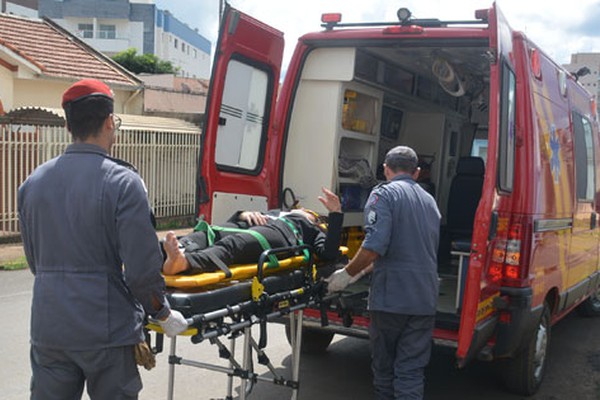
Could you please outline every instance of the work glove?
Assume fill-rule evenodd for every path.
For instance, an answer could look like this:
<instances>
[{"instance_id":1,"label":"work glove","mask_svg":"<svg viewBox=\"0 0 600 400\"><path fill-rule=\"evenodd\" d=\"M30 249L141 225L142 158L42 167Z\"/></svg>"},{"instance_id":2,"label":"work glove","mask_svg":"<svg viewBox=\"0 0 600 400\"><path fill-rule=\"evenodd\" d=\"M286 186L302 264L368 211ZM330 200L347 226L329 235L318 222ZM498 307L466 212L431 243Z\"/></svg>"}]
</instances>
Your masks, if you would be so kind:
<instances>
[{"instance_id":1,"label":"work glove","mask_svg":"<svg viewBox=\"0 0 600 400\"><path fill-rule=\"evenodd\" d=\"M337 270L326 279L325 280L328 284L327 289L327 293L329 294L340 291L346 288L350 284L353 277L349 275L345 268Z\"/></svg>"},{"instance_id":2,"label":"work glove","mask_svg":"<svg viewBox=\"0 0 600 400\"><path fill-rule=\"evenodd\" d=\"M166 335L171 338L184 331L188 328L188 323L184 316L179 312L175 310L171 310L170 314L166 320L159 320L158 322L161 327Z\"/></svg>"},{"instance_id":3,"label":"work glove","mask_svg":"<svg viewBox=\"0 0 600 400\"><path fill-rule=\"evenodd\" d=\"M145 341L143 341L134 346L134 350L135 358L137 365L143 366L146 370L150 370L155 367L156 363L155 356Z\"/></svg>"}]
</instances>

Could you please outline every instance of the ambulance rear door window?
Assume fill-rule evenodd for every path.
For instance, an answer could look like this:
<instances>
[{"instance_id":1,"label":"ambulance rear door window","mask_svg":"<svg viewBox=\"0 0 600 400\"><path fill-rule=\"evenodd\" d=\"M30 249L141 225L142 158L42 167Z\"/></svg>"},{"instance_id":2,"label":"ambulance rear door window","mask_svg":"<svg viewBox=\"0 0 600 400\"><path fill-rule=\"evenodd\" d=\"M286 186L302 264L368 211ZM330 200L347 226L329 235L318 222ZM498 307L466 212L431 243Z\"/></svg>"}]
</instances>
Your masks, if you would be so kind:
<instances>
[{"instance_id":1,"label":"ambulance rear door window","mask_svg":"<svg viewBox=\"0 0 600 400\"><path fill-rule=\"evenodd\" d=\"M240 60L232 59L229 63L223 93L216 144L216 162L219 169L249 174L255 174L259 172L262 166L262 161L268 123L267 99L272 90L272 83L268 73L257 66L248 64Z\"/></svg>"},{"instance_id":2,"label":"ambulance rear door window","mask_svg":"<svg viewBox=\"0 0 600 400\"><path fill-rule=\"evenodd\" d=\"M507 62L503 62L502 69L500 119L499 152L498 175L498 186L501 192L512 192L514 179L515 155L515 136L516 92L516 85L515 74L509 66Z\"/></svg>"}]
</instances>

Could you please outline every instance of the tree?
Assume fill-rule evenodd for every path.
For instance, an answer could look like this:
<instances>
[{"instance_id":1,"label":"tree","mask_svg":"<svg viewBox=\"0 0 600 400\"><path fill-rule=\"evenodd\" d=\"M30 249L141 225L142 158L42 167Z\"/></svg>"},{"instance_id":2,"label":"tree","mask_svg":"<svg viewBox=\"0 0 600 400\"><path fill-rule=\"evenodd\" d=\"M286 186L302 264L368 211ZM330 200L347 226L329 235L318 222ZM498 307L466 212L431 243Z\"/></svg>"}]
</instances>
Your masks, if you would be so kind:
<instances>
[{"instance_id":1,"label":"tree","mask_svg":"<svg viewBox=\"0 0 600 400\"><path fill-rule=\"evenodd\" d=\"M162 74L173 73L173 74L177 72L178 68L174 67L171 62L159 59L155 54L146 54L138 55L136 48L131 48L121 52L112 57L113 60L128 70L136 74L143 73Z\"/></svg>"}]
</instances>

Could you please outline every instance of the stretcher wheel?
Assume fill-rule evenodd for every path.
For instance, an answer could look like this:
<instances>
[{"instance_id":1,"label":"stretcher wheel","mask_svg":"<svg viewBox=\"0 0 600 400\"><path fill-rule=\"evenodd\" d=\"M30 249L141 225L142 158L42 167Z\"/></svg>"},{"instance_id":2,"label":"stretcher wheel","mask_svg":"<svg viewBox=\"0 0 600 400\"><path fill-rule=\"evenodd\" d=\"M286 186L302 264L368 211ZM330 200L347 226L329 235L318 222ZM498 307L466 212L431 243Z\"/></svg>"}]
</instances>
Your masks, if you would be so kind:
<instances>
[{"instance_id":1,"label":"stretcher wheel","mask_svg":"<svg viewBox=\"0 0 600 400\"><path fill-rule=\"evenodd\" d=\"M319 354L325 352L332 341L335 333L322 329L316 328L302 327L302 335L301 352L305 354ZM286 338L291 345L291 335L289 322L285 326Z\"/></svg>"}]
</instances>

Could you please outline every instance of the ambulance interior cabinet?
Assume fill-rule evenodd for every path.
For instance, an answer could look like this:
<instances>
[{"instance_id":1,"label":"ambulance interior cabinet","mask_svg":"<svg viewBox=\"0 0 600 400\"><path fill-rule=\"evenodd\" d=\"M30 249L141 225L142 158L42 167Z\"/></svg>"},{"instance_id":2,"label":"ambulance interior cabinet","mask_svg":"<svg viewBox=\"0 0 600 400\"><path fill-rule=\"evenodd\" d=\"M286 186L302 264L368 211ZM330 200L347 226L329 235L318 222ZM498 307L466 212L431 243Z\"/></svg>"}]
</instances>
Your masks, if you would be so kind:
<instances>
[{"instance_id":1,"label":"ambulance interior cabinet","mask_svg":"<svg viewBox=\"0 0 600 400\"><path fill-rule=\"evenodd\" d=\"M378 149L380 120L383 95L381 91L357 82L347 82L341 86L343 100L338 127L338 134L339 146L337 180L339 192L345 217L344 226L363 225L363 209L371 189L376 182L375 178Z\"/></svg>"}]
</instances>

